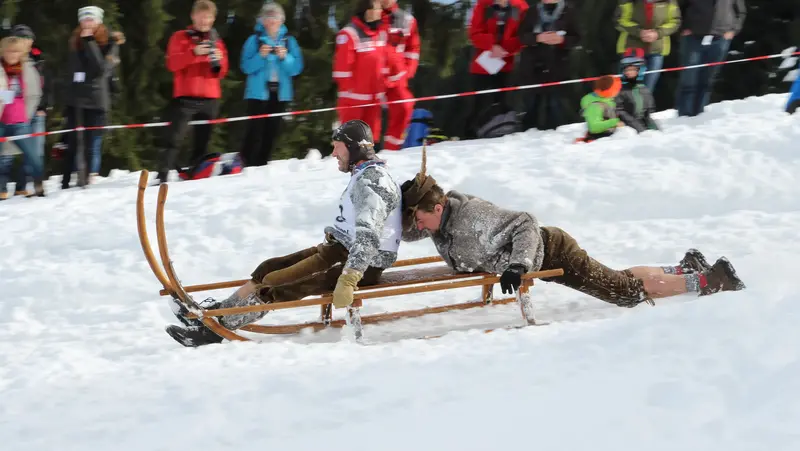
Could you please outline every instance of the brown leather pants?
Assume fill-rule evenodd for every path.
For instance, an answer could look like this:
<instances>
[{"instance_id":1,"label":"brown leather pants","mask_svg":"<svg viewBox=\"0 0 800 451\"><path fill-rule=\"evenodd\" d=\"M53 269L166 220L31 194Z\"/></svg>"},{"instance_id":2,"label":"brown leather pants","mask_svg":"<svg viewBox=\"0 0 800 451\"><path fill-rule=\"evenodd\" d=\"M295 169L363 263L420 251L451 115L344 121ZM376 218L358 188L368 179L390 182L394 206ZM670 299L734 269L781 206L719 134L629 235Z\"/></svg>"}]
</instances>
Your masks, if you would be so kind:
<instances>
[{"instance_id":1,"label":"brown leather pants","mask_svg":"<svg viewBox=\"0 0 800 451\"><path fill-rule=\"evenodd\" d=\"M554 282L571 288L604 301L623 307L633 307L646 300L648 296L645 291L643 281L627 270L620 271L609 268L591 257L580 247L575 239L562 229L555 227L541 227L541 233L544 244L544 258L541 270L562 268L564 272L563 276L540 279L549 282Z\"/></svg>"},{"instance_id":2,"label":"brown leather pants","mask_svg":"<svg viewBox=\"0 0 800 451\"><path fill-rule=\"evenodd\" d=\"M344 246L330 239L324 243L287 255L268 259L261 263L251 274L251 279L256 285L256 295L263 302L277 302L295 300L314 295L319 295L332 292L348 258L348 253ZM379 282L383 269L369 266L358 286L375 285Z\"/></svg>"}]
</instances>

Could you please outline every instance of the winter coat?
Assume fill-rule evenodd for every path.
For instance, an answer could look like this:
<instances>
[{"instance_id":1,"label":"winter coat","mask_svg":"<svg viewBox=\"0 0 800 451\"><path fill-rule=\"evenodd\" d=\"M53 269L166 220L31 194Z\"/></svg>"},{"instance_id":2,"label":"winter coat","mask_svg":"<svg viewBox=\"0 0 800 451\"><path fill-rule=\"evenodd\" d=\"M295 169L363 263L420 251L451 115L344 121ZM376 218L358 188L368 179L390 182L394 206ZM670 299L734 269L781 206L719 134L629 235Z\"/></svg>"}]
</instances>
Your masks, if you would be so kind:
<instances>
[{"instance_id":1,"label":"winter coat","mask_svg":"<svg viewBox=\"0 0 800 451\"><path fill-rule=\"evenodd\" d=\"M345 267L364 272L368 267L389 268L395 263L398 255L396 251L381 250L380 242L391 236L401 237L402 217L400 210L402 202L400 189L381 160L372 160L354 167L349 186L342 196L349 192L349 200L352 204L354 218L344 218L345 212L340 204L333 226L325 227L324 232L331 235L348 250L349 255ZM355 239L337 224L349 224L354 227Z\"/></svg>"},{"instance_id":2,"label":"winter coat","mask_svg":"<svg viewBox=\"0 0 800 451\"><path fill-rule=\"evenodd\" d=\"M119 62L119 47L113 43L105 26L101 24L93 36L85 37L80 37L80 26L73 33L68 60L68 72L66 106L109 112L111 108L110 80L113 75L113 70Z\"/></svg>"},{"instance_id":3,"label":"winter coat","mask_svg":"<svg viewBox=\"0 0 800 451\"><path fill-rule=\"evenodd\" d=\"M243 46L240 64L241 71L247 76L245 92L245 99L249 99L267 101L270 97L270 93L267 87L269 81L278 81L278 100L284 102L292 101L294 97L293 78L302 72L304 65L301 49L293 36L288 35L288 29L282 24L275 40L268 35L261 22L256 22L255 33L248 38ZM273 51L263 58L260 54L259 49L261 45L268 45L274 47L284 47L288 50L283 60Z\"/></svg>"},{"instance_id":4,"label":"winter coat","mask_svg":"<svg viewBox=\"0 0 800 451\"><path fill-rule=\"evenodd\" d=\"M37 111L47 111L54 104L53 95L53 88L54 80L52 75L49 71L49 68L46 63L42 50L34 44L29 54L29 60L33 63L41 78L42 94Z\"/></svg>"},{"instance_id":5,"label":"winter coat","mask_svg":"<svg viewBox=\"0 0 800 451\"><path fill-rule=\"evenodd\" d=\"M538 3L527 10L519 28L519 38L523 47L521 51L520 66L518 70L518 81L522 84L531 84L570 79L569 55L580 41L580 34L576 19L576 11L572 6L570 0L562 0L550 15L557 15L552 23L548 24L541 23ZM537 42L537 36L544 31L564 32L564 41L558 45L550 45Z\"/></svg>"},{"instance_id":6,"label":"winter coat","mask_svg":"<svg viewBox=\"0 0 800 451\"><path fill-rule=\"evenodd\" d=\"M395 2L389 9L384 10L382 20L387 28L389 45L396 51L389 54L398 60L394 65L399 69L396 74L392 74L395 78L395 86L407 86L409 80L415 76L419 64L420 50L421 45L417 22L413 15L400 8Z\"/></svg>"},{"instance_id":7,"label":"winter coat","mask_svg":"<svg viewBox=\"0 0 800 451\"><path fill-rule=\"evenodd\" d=\"M32 61L27 61L22 64L22 75L24 86L24 90L23 94L25 103L25 113L29 121L36 114L42 95L41 78ZM0 91L8 90L8 80L6 72L0 66ZM0 116L6 106L0 101Z\"/></svg>"},{"instance_id":8,"label":"winter coat","mask_svg":"<svg viewBox=\"0 0 800 451\"><path fill-rule=\"evenodd\" d=\"M690 30L693 35L700 36L710 35L721 36L727 32L733 32L739 34L746 18L746 6L744 0L679 0L682 17L682 29Z\"/></svg>"},{"instance_id":9,"label":"winter coat","mask_svg":"<svg viewBox=\"0 0 800 451\"><path fill-rule=\"evenodd\" d=\"M642 83L633 84L625 83L615 100L617 115L625 125L630 126L640 133L647 130L658 130L658 126L650 115L655 112L655 102L652 94L648 88Z\"/></svg>"},{"instance_id":10,"label":"winter coat","mask_svg":"<svg viewBox=\"0 0 800 451\"><path fill-rule=\"evenodd\" d=\"M789 99L786 106L786 112L792 114L798 109L800 109L800 73L792 84ZM800 69L800 66L797 68ZM800 72L800 70L797 71Z\"/></svg>"},{"instance_id":11,"label":"winter coat","mask_svg":"<svg viewBox=\"0 0 800 451\"><path fill-rule=\"evenodd\" d=\"M221 99L221 81L227 74L229 70L229 63L227 51L224 43L213 29L208 33L201 33L189 28L190 29L176 31L170 38L167 46L166 57L166 68L173 73L173 98L188 97ZM215 47L221 51L220 70L214 72L208 55L195 55L194 47L202 42L212 38L215 42Z\"/></svg>"},{"instance_id":12,"label":"winter coat","mask_svg":"<svg viewBox=\"0 0 800 451\"><path fill-rule=\"evenodd\" d=\"M616 104L613 98L605 98L593 92L584 96L580 102L581 110L586 122L589 134L593 135L613 131L617 126L620 120L617 116L616 108Z\"/></svg>"},{"instance_id":13,"label":"winter coat","mask_svg":"<svg viewBox=\"0 0 800 451\"><path fill-rule=\"evenodd\" d=\"M386 43L386 28L377 24L372 28L357 17L353 17L350 22L337 33L332 76L338 86L338 98L349 102L362 103L370 103L374 101L383 99L388 83L387 76L390 71L388 56L389 51L395 51Z\"/></svg>"},{"instance_id":14,"label":"winter coat","mask_svg":"<svg viewBox=\"0 0 800 451\"><path fill-rule=\"evenodd\" d=\"M29 120L35 115L42 98L41 78L35 67L35 63L31 61L26 61L22 67L22 75L25 88L24 94L26 115ZM8 141L0 144L0 155L14 155L20 153L17 146ZM6 72L0 67L0 90L8 90L8 81ZM4 105L0 102L0 116L4 109Z\"/></svg>"},{"instance_id":15,"label":"winter coat","mask_svg":"<svg viewBox=\"0 0 800 451\"><path fill-rule=\"evenodd\" d=\"M540 270L544 256L544 245L537 219L529 213L504 209L478 197L461 193L453 190L446 193L447 201L442 214L440 229L433 233L413 229L403 231L403 241L415 241L428 237L432 239L439 254L450 267L462 272L486 272L501 274L512 265L521 265L527 272Z\"/></svg>"},{"instance_id":16,"label":"winter coat","mask_svg":"<svg viewBox=\"0 0 800 451\"><path fill-rule=\"evenodd\" d=\"M681 12L676 0L656 0L651 2L647 0L621 0L616 10L616 28L620 33L617 43L617 54L623 54L627 48L643 48L647 54L660 54L664 56L669 55L671 51L671 37L681 26ZM659 39L649 44L640 39L640 32L646 29L651 29L657 32Z\"/></svg>"},{"instance_id":17,"label":"winter coat","mask_svg":"<svg viewBox=\"0 0 800 451\"><path fill-rule=\"evenodd\" d=\"M523 16L528 9L527 1L521 0L509 0L507 8L504 10L495 5L493 0L479 0L473 9L468 30L468 37L474 49L469 73L478 74L487 74L486 70L477 62L478 57L485 51L491 51L494 45L500 45L508 54L504 59L505 63L499 72L511 72L514 67L515 56L521 48L521 44L518 34L518 28Z\"/></svg>"}]
</instances>

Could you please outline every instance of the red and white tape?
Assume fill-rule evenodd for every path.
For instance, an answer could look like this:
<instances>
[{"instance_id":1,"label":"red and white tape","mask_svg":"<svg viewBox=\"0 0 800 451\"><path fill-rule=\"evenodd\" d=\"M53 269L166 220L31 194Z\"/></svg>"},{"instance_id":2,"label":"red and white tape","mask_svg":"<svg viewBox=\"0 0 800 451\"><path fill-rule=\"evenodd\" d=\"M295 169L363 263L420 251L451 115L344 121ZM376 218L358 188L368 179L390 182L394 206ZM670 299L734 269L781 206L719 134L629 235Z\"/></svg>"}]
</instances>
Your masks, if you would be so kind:
<instances>
[{"instance_id":1,"label":"red and white tape","mask_svg":"<svg viewBox=\"0 0 800 451\"><path fill-rule=\"evenodd\" d=\"M190 121L189 125L217 124L273 117L291 116L327 112L352 108L360 108L410 102L419 102L471 96L492 93L522 90L553 86L588 82L596 80L601 76L591 77L535 84L514 86L509 87L430 96L341 107L333 107L305 110L299 110L280 113L275 113L208 120L200 120ZM52 135L87 130L104 130L161 127L167 126L170 122L156 122L150 123L111 125L91 127L83 127L18 135L6 137L0 137L0 142L13 141L32 137ZM800 55L800 51L783 53L709 63L647 71L645 73L671 72L697 68L731 64L778 58L787 58L793 56Z\"/></svg>"}]
</instances>

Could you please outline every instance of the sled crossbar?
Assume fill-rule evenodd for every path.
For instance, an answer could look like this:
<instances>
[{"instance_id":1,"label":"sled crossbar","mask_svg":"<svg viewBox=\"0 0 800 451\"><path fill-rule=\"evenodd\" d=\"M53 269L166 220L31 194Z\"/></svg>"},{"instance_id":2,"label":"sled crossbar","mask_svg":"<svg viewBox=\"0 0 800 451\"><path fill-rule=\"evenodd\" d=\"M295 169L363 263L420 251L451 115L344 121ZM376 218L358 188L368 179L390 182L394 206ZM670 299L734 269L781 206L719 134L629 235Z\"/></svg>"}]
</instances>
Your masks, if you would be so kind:
<instances>
[{"instance_id":1,"label":"sled crossbar","mask_svg":"<svg viewBox=\"0 0 800 451\"><path fill-rule=\"evenodd\" d=\"M374 299L419 293L480 286L487 286L499 282L499 277L494 274L486 273L455 273L448 266L442 265L434 269L420 268L398 271L386 274L381 285L361 287L354 294L354 300ZM270 311L331 304L333 295L329 293L322 296L289 301L285 301L253 306L208 310L203 310L203 316L222 316L255 312ZM531 286L534 278L556 277L564 273L561 269L527 273L523 277L526 282L523 286ZM198 315L191 315L187 317L194 320ZM402 287L402 285L421 285ZM428 275L432 272L441 274Z\"/></svg>"},{"instance_id":2,"label":"sled crossbar","mask_svg":"<svg viewBox=\"0 0 800 451\"><path fill-rule=\"evenodd\" d=\"M161 264L157 260L149 241L144 212L144 196L149 177L148 171L142 171L139 181L136 210L137 216L137 228L143 253L154 275L163 288L158 294L172 296L189 310L188 318L199 318L205 326L223 338L234 341L250 341L246 336L222 326L215 317L251 312L280 310L320 305L319 321L285 325L265 325L253 324L242 327L241 331L265 334L292 334L307 329L319 330L351 325L358 340L362 335L361 324L371 324L450 311L513 303L518 302L524 322L523 326L535 324L529 290L536 278L545 278L563 275L563 269L556 269L529 273L522 276L522 282L514 298L493 299L492 288L500 279L496 274L456 272L441 262L441 257L433 256L398 261L382 274L379 284L360 287L354 294L354 303L346 309L345 319L332 320L332 293L296 300L251 306L209 310L204 310L194 301L189 293L227 288L238 288L250 280L246 279L188 286L184 287L178 278L172 264L166 237L164 211L168 188L167 184L162 184L159 188L156 216L157 239ZM481 298L476 301L410 310L360 316L363 300L481 286ZM421 338L436 338L434 335Z\"/></svg>"},{"instance_id":3,"label":"sled crossbar","mask_svg":"<svg viewBox=\"0 0 800 451\"><path fill-rule=\"evenodd\" d=\"M205 284L193 285L183 287L187 293L202 291L208 291L220 289L237 288L250 281L250 279L242 279L236 280ZM433 263L442 261L441 257L437 256L432 256L403 260L399 260L394 264L392 268L405 267ZM162 296L170 295L169 291L165 289L161 289L158 293Z\"/></svg>"}]
</instances>

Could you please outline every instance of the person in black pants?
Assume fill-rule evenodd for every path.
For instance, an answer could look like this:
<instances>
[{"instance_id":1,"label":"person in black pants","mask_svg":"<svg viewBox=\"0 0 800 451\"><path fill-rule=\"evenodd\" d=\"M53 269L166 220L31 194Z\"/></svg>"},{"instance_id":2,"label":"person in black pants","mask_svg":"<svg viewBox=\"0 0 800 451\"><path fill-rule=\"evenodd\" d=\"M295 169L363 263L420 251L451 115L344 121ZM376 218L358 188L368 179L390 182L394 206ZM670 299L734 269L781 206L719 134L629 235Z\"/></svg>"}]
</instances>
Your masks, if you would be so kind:
<instances>
[{"instance_id":1,"label":"person in black pants","mask_svg":"<svg viewBox=\"0 0 800 451\"><path fill-rule=\"evenodd\" d=\"M247 75L245 98L247 102L247 115L257 115L281 113L286 110L286 106L294 97L292 77L299 75L303 68L303 61L300 48L294 37L289 35L284 22L284 10L276 3L267 3L262 9L255 27L255 33L246 40L242 50L241 67L242 72ZM276 141L279 136L283 117L271 117L247 120L247 129L241 150L242 158L246 166L264 166L271 160Z\"/></svg>"},{"instance_id":2,"label":"person in black pants","mask_svg":"<svg viewBox=\"0 0 800 451\"><path fill-rule=\"evenodd\" d=\"M228 55L226 46L213 27L217 13L216 5L211 0L195 0L191 13L192 24L186 29L176 31L169 39L166 54L166 66L173 74L173 98L167 113L167 120L171 123L166 129L163 138L158 170L158 179L160 183L166 182L170 170L177 169L178 145L183 139L190 127L189 120L211 120L218 116L221 95L221 81L228 74L229 68ZM197 162L206 155L211 136L212 124L194 125L194 147L191 162Z\"/></svg>"},{"instance_id":3,"label":"person in black pants","mask_svg":"<svg viewBox=\"0 0 800 451\"><path fill-rule=\"evenodd\" d=\"M110 80L114 69L119 63L118 48L110 32L103 23L103 9L93 6L88 6L78 10L79 26L74 30L70 42L70 52L68 58L68 64L71 81L68 85L66 107L67 124L68 128L104 126L111 106ZM68 151L63 161L62 189L68 189L70 185L72 171L78 170L78 186L85 187L89 182L88 176L89 169L88 160L90 147L96 135L102 133L102 130L87 130L70 133L68 139Z\"/></svg>"}]
</instances>

